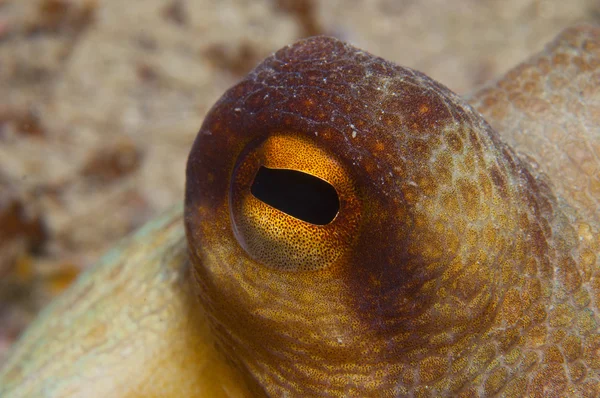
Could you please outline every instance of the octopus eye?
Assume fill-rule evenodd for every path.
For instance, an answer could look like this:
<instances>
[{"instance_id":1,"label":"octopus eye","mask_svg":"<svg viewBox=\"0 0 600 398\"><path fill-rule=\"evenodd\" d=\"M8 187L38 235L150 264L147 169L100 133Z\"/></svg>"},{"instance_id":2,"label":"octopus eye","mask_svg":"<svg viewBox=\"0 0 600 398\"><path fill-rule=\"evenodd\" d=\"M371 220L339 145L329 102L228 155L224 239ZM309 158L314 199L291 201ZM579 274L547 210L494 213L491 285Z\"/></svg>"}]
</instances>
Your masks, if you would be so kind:
<instances>
[{"instance_id":1,"label":"octopus eye","mask_svg":"<svg viewBox=\"0 0 600 398\"><path fill-rule=\"evenodd\" d=\"M272 169L262 166L258 170L251 187L251 193L258 199L270 206L282 212L306 222L317 225L325 225L333 221L339 209L339 197L334 187L326 181L301 171L285 169Z\"/></svg>"},{"instance_id":2,"label":"octopus eye","mask_svg":"<svg viewBox=\"0 0 600 398\"><path fill-rule=\"evenodd\" d=\"M242 153L238 160L232 176L229 198L232 224L237 241L251 258L268 267L291 271L324 269L335 265L351 248L357 234L357 228L360 218L360 204L348 171L335 156L330 155L326 150L305 138L287 135L273 135L259 144L250 144Z\"/></svg>"}]
</instances>

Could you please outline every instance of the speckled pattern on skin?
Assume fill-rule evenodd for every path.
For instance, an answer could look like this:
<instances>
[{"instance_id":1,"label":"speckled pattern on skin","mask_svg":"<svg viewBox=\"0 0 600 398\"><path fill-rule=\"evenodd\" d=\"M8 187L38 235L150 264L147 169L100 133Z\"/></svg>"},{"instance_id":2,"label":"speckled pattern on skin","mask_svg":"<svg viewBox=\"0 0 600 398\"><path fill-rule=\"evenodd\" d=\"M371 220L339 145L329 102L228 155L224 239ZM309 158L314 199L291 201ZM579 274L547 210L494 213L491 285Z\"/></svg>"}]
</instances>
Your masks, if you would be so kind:
<instances>
[{"instance_id":1,"label":"speckled pattern on skin","mask_svg":"<svg viewBox=\"0 0 600 398\"><path fill-rule=\"evenodd\" d=\"M504 78L480 91L469 101L514 149L536 160L552 182L560 196L578 211L584 220L592 220L600 224L600 127L600 43L598 29L591 25L567 30L540 54L508 73Z\"/></svg>"},{"instance_id":2,"label":"speckled pattern on skin","mask_svg":"<svg viewBox=\"0 0 600 398\"><path fill-rule=\"evenodd\" d=\"M192 253L201 300L210 313L222 345L249 378L255 389L270 394L364 396L390 395L451 396L541 394L548 389L560 394L570 389L584 395L597 395L599 387L595 356L600 340L596 324L598 311L593 269L582 273L582 258L595 250L584 240L579 240L578 231L542 176L515 155L479 115L453 93L420 73L397 66L333 39L312 39L285 48L266 61L219 101L207 118L193 148L188 165L186 225ZM350 255L315 273L283 272L255 263L236 243L233 233L211 233L215 226L227 224L229 181L241 149L277 133L302 135L339 160L355 187L361 215ZM294 226L286 232L278 240L295 239ZM348 229L343 220L333 220L331 228Z\"/></svg>"},{"instance_id":3,"label":"speckled pattern on skin","mask_svg":"<svg viewBox=\"0 0 600 398\"><path fill-rule=\"evenodd\" d=\"M207 396L222 395L319 396L571 396L593 397L600 395L600 302L598 209L556 194L569 193L568 188L537 170L546 163L534 151L530 154L540 167L515 153L474 109L452 92L421 73L400 67L334 39L320 37L302 41L278 51L222 97L206 118L189 156L184 217L191 265L191 294L179 208L129 241L89 273L45 313L18 344L0 376L0 395L12 397L41 394L104 396L98 387L109 385L112 396ZM320 229L253 201L247 188L260 164L278 168L292 168L325 179L339 191L340 211L334 221ZM582 70L572 76L596 76L600 35L597 27L581 27L566 32L552 51L562 51L564 41L580 56L557 58ZM494 109L512 77L517 80L522 67L482 94L481 110ZM593 79L580 99L595 108L598 86ZM591 143L598 137L598 126L580 117L589 130L578 130ZM561 115L543 114L545 126L561 126ZM264 255L266 246L273 245L277 255ZM316 248L307 261L299 255ZM535 93L530 83L524 91Z\"/></svg>"}]
</instances>

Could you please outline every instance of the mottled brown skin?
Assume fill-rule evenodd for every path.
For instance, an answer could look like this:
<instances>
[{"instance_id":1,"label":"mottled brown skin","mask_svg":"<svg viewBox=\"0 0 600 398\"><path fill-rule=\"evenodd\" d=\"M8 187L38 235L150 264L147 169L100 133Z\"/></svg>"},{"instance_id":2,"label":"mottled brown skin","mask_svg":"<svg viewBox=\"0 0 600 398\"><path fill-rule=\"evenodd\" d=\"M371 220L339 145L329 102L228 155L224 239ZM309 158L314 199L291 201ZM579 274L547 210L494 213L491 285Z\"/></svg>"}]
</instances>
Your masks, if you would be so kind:
<instances>
[{"instance_id":1,"label":"mottled brown skin","mask_svg":"<svg viewBox=\"0 0 600 398\"><path fill-rule=\"evenodd\" d=\"M553 183L556 194L566 200L579 214L583 220L592 221L597 225L600 220L600 35L598 27L585 25L568 29L543 52L510 71L506 76L476 93L469 101L502 136L513 149L535 160Z\"/></svg>"},{"instance_id":2,"label":"mottled brown skin","mask_svg":"<svg viewBox=\"0 0 600 398\"><path fill-rule=\"evenodd\" d=\"M224 353L237 365L257 395L406 396L598 396L600 392L600 359L598 242L596 219L586 219L556 196L545 176L515 154L477 112L445 87L418 72L390 63L334 39L321 37L303 40L272 55L218 101L207 117L191 151L187 172L185 223L197 290ZM260 204L249 192L249 185L260 164L303 171L329 181L339 191L341 206L337 218L325 227L314 226ZM311 259L280 259L289 251L303 253L324 242L339 250L319 250ZM282 253L268 257L259 249L267 243ZM272 161L281 150L291 154Z\"/></svg>"}]
</instances>

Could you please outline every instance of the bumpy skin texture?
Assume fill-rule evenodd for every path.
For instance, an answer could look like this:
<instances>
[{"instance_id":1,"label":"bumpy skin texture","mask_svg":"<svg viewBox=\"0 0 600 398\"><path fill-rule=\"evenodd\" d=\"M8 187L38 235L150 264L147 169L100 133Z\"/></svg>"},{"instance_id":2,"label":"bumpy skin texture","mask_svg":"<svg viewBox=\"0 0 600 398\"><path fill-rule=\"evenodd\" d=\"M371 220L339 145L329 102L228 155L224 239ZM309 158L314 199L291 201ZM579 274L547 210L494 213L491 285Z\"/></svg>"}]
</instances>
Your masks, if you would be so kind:
<instances>
[{"instance_id":1,"label":"bumpy skin texture","mask_svg":"<svg viewBox=\"0 0 600 398\"><path fill-rule=\"evenodd\" d=\"M597 264L597 238L589 236L589 225L577 226L571 211L556 198L544 177L517 156L476 112L449 90L416 71L394 65L334 39L318 38L301 42L277 52L221 98L206 119L189 157L186 202L186 224L200 300L207 310L223 350L235 361L256 391L271 395L414 396L565 395L595 396L600 394ZM280 270L277 264L253 261L257 254L236 244L228 215L238 212L236 201L229 201L230 175L246 174L244 156L266 157L260 143L274 135L298 136L322 149L343 166L340 173L352 182L355 194L340 193L342 208L330 228L353 232L348 253L316 270ZM260 239L297 242L298 225L281 222L277 238L267 233ZM347 224L343 202L358 203L359 223ZM336 242L341 233L315 237ZM306 250L315 244L309 237L301 240ZM271 226L256 224L252 228L272 231ZM288 167L328 178L295 165ZM262 212L249 206L246 212Z\"/></svg>"},{"instance_id":2,"label":"bumpy skin texture","mask_svg":"<svg viewBox=\"0 0 600 398\"><path fill-rule=\"evenodd\" d=\"M552 182L558 194L577 210L581 218L600 223L600 83L600 32L596 26L581 26L566 30L540 54L510 72L500 80L479 91L469 101L502 136L513 149L536 160Z\"/></svg>"},{"instance_id":3,"label":"bumpy skin texture","mask_svg":"<svg viewBox=\"0 0 600 398\"><path fill-rule=\"evenodd\" d=\"M599 158L597 148L569 158L569 145L551 144L553 135L539 138L549 150L524 146L538 133L563 129L570 134L581 136L589 149L598 143L597 98L598 28L582 27L567 32L543 55L509 73L503 80L472 98L478 109L491 115L494 126L506 126L508 137L537 162L517 155L475 110L446 88L418 72L397 66L331 38L310 38L278 51L222 97L207 117L193 147L188 164L184 220L192 271L188 269L179 209L147 227L88 273L37 321L17 345L6 367L0 371L0 396L205 396L224 395L321 396L598 396L600 392L600 307L598 195L590 187L583 196L572 195L566 177L592 187L596 174L578 174ZM248 192L253 178L259 167L290 168L324 179L337 188L340 211L330 225L314 226L264 205ZM585 102L574 119L540 103L572 109L561 93ZM557 76L570 76L563 84L553 73L554 67L564 67ZM570 164L552 169L566 155ZM528 129L542 123L542 130Z\"/></svg>"}]
</instances>

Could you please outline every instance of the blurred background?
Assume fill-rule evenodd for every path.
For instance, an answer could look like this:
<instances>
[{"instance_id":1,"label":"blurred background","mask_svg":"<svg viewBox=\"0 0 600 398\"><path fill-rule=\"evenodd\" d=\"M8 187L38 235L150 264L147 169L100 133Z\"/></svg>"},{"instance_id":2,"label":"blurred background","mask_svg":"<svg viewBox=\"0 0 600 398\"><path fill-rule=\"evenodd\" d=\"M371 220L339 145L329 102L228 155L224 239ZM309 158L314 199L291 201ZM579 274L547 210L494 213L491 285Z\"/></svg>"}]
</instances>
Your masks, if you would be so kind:
<instances>
[{"instance_id":1,"label":"blurred background","mask_svg":"<svg viewBox=\"0 0 600 398\"><path fill-rule=\"evenodd\" d=\"M600 22L600 0L263 0L25 0L0 0L0 365L7 348L44 305L61 292L115 242L173 204L183 201L185 157L204 116L219 96L271 52L302 37L322 34L335 36L382 57L422 71L461 94L467 94L486 81L496 78L540 49L564 28L579 21Z\"/></svg>"}]
</instances>

